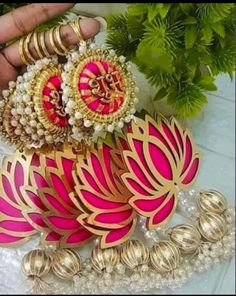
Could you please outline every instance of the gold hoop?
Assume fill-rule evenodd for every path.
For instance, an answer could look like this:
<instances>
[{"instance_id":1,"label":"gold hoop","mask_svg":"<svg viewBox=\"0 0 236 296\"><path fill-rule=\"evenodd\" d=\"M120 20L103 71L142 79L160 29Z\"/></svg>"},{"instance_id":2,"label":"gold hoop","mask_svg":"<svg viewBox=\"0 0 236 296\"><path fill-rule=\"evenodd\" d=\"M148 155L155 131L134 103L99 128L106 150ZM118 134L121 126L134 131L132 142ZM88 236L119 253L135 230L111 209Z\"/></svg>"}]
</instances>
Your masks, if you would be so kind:
<instances>
[{"instance_id":1,"label":"gold hoop","mask_svg":"<svg viewBox=\"0 0 236 296\"><path fill-rule=\"evenodd\" d=\"M60 25L56 27L54 33L55 33L55 37L56 41L60 48L64 51L64 56L68 51L68 50L64 45L62 41L60 33L61 25Z\"/></svg>"},{"instance_id":2,"label":"gold hoop","mask_svg":"<svg viewBox=\"0 0 236 296\"><path fill-rule=\"evenodd\" d=\"M40 41L40 45L45 56L48 57L50 56L50 52L49 54L48 50L46 46L45 39L45 32L41 32L39 36Z\"/></svg>"},{"instance_id":3,"label":"gold hoop","mask_svg":"<svg viewBox=\"0 0 236 296\"><path fill-rule=\"evenodd\" d=\"M23 44L23 48L26 56L26 61L27 59L28 64L33 63L35 60L31 53L30 54L29 46L33 32L32 32L28 34L25 39Z\"/></svg>"},{"instance_id":4,"label":"gold hoop","mask_svg":"<svg viewBox=\"0 0 236 296\"><path fill-rule=\"evenodd\" d=\"M54 30L55 32L56 27L52 27L54 28L50 29L49 34L49 40L52 47L56 54L57 53L59 55L64 55L64 52L63 52L57 48L54 38L55 36Z\"/></svg>"},{"instance_id":5,"label":"gold hoop","mask_svg":"<svg viewBox=\"0 0 236 296\"><path fill-rule=\"evenodd\" d=\"M84 39L81 32L80 25L80 18L79 18L67 24L70 25L73 30L77 36L79 40L78 42L83 41Z\"/></svg>"},{"instance_id":6,"label":"gold hoop","mask_svg":"<svg viewBox=\"0 0 236 296\"><path fill-rule=\"evenodd\" d=\"M38 39L38 32L34 31L33 36L34 47L39 58L42 58L40 59L44 58L44 57L40 49Z\"/></svg>"},{"instance_id":7,"label":"gold hoop","mask_svg":"<svg viewBox=\"0 0 236 296\"><path fill-rule=\"evenodd\" d=\"M24 37L20 39L19 46L19 51L20 57L22 61L26 66L28 63L25 56L24 51L24 45L25 37Z\"/></svg>"}]
</instances>

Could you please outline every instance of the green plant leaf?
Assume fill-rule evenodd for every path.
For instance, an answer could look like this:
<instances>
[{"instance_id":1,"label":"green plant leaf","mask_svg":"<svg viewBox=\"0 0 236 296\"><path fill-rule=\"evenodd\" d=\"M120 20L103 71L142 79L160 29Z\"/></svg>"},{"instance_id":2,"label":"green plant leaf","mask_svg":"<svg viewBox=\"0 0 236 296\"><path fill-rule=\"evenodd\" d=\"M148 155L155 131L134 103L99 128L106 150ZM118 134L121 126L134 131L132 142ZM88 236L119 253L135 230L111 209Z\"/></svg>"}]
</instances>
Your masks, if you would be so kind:
<instances>
[{"instance_id":1,"label":"green plant leaf","mask_svg":"<svg viewBox=\"0 0 236 296\"><path fill-rule=\"evenodd\" d=\"M215 81L214 77L207 75L203 75L205 76L201 76L200 79L198 79L195 83L203 89L205 90L212 91L216 91L217 89L216 85L214 83L214 79Z\"/></svg>"},{"instance_id":2,"label":"green plant leaf","mask_svg":"<svg viewBox=\"0 0 236 296\"><path fill-rule=\"evenodd\" d=\"M158 10L150 6L149 8L148 6L148 21L150 22L157 16L158 12Z\"/></svg>"},{"instance_id":3,"label":"green plant leaf","mask_svg":"<svg viewBox=\"0 0 236 296\"><path fill-rule=\"evenodd\" d=\"M135 16L144 14L148 10L149 6L148 4L140 3L136 4L130 4L128 7L128 13L131 15Z\"/></svg>"},{"instance_id":4,"label":"green plant leaf","mask_svg":"<svg viewBox=\"0 0 236 296\"><path fill-rule=\"evenodd\" d=\"M164 19L167 15L170 9L171 5L172 4L163 4L159 9L159 14L162 19Z\"/></svg>"},{"instance_id":5,"label":"green plant leaf","mask_svg":"<svg viewBox=\"0 0 236 296\"><path fill-rule=\"evenodd\" d=\"M212 40L213 36L213 32L210 26L204 25L206 26L203 26L201 31L203 36L203 40L207 43L205 44L209 44Z\"/></svg>"},{"instance_id":6,"label":"green plant leaf","mask_svg":"<svg viewBox=\"0 0 236 296\"><path fill-rule=\"evenodd\" d=\"M224 25L220 22L218 22L213 24L212 23L211 27L217 34L223 38L225 37L225 30Z\"/></svg>"},{"instance_id":7,"label":"green plant leaf","mask_svg":"<svg viewBox=\"0 0 236 296\"><path fill-rule=\"evenodd\" d=\"M185 28L185 45L186 49L188 49L192 48L197 38L197 29L196 25L187 25Z\"/></svg>"},{"instance_id":8,"label":"green plant leaf","mask_svg":"<svg viewBox=\"0 0 236 296\"><path fill-rule=\"evenodd\" d=\"M185 14L189 14L189 12L193 4L191 3L179 3L179 5L181 9Z\"/></svg>"},{"instance_id":9,"label":"green plant leaf","mask_svg":"<svg viewBox=\"0 0 236 296\"><path fill-rule=\"evenodd\" d=\"M161 87L163 88L160 88L156 94L153 99L153 101L157 101L162 99L166 97L168 94L168 88Z\"/></svg>"},{"instance_id":10,"label":"green plant leaf","mask_svg":"<svg viewBox=\"0 0 236 296\"><path fill-rule=\"evenodd\" d=\"M146 42L141 42L138 47L137 50L136 55L137 53L137 58L144 64L149 67L156 68L162 71L167 72L172 72L173 69L172 64L172 59L171 55L167 52L166 52L162 50L164 49L151 46L147 46Z\"/></svg>"},{"instance_id":11,"label":"green plant leaf","mask_svg":"<svg viewBox=\"0 0 236 296\"><path fill-rule=\"evenodd\" d=\"M194 24L198 23L197 22L197 19L195 17L189 16L185 18L184 21L185 25Z\"/></svg>"}]
</instances>

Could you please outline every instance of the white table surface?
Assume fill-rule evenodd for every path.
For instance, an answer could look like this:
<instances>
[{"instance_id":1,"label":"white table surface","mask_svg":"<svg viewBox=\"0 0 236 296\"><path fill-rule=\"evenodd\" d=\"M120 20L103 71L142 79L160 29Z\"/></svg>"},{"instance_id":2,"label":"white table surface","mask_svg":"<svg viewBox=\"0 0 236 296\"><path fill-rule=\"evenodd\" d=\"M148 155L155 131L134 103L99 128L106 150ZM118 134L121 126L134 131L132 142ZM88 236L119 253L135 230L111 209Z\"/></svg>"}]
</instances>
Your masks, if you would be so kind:
<instances>
[{"instance_id":1,"label":"white table surface","mask_svg":"<svg viewBox=\"0 0 236 296\"><path fill-rule=\"evenodd\" d=\"M218 91L209 94L209 101L200 115L187 123L195 137L198 146L204 153L203 161L198 179L196 185L197 188L214 188L224 193L235 207L235 105L235 78L232 82L227 75L222 75L217 78ZM227 261L214 267L214 269L197 276L190 282L180 289L172 293L175 294L235 294L235 258L233 257L231 261ZM20 271L20 262L23 255L37 245L37 240L32 240L25 245L15 249L7 248L0 248L0 294L16 294L25 293L26 289L25 281ZM82 11L105 16L107 13L124 10L125 4L81 4L79 7ZM141 101L141 106L153 111L153 106L149 98L155 91L149 86L142 74L135 71L138 86L141 90L139 97ZM0 142L0 158L11 153L11 149ZM161 112L166 113L166 107L161 103L156 103L154 107ZM104 33L100 33L97 39L97 43L103 43L104 37ZM152 291L151 294L163 294L159 291Z\"/></svg>"}]
</instances>

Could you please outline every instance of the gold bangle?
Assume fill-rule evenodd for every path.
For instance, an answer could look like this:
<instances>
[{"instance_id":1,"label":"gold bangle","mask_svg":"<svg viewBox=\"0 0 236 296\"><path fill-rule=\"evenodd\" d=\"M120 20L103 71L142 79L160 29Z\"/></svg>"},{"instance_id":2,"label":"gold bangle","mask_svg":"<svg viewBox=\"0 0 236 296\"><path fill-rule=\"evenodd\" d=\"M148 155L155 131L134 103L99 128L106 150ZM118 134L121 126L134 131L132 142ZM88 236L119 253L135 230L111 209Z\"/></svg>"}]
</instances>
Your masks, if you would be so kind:
<instances>
[{"instance_id":1,"label":"gold bangle","mask_svg":"<svg viewBox=\"0 0 236 296\"><path fill-rule=\"evenodd\" d=\"M60 48L64 51L64 56L68 51L68 49L63 45L60 33L61 25L57 26L55 29L55 33L54 31L55 35L56 41Z\"/></svg>"},{"instance_id":2,"label":"gold bangle","mask_svg":"<svg viewBox=\"0 0 236 296\"><path fill-rule=\"evenodd\" d=\"M45 41L45 32L41 32L39 36L40 40L40 45L45 56L45 57L49 57L50 55L50 54L47 49Z\"/></svg>"},{"instance_id":3,"label":"gold bangle","mask_svg":"<svg viewBox=\"0 0 236 296\"><path fill-rule=\"evenodd\" d=\"M49 32L49 37L50 43L52 47L56 54L57 53L59 55L64 55L64 52L61 52L57 47L55 43L54 36L54 32L56 28L57 27L53 27Z\"/></svg>"},{"instance_id":4,"label":"gold bangle","mask_svg":"<svg viewBox=\"0 0 236 296\"><path fill-rule=\"evenodd\" d=\"M33 36L34 47L38 56L38 57L42 59L44 57L40 49L38 39L38 32L34 31Z\"/></svg>"},{"instance_id":5,"label":"gold bangle","mask_svg":"<svg viewBox=\"0 0 236 296\"><path fill-rule=\"evenodd\" d=\"M23 63L23 64L27 65L28 63L25 57L24 51L23 47L24 49L24 45L25 37L24 37L20 39L19 46L19 51L20 57Z\"/></svg>"},{"instance_id":6,"label":"gold bangle","mask_svg":"<svg viewBox=\"0 0 236 296\"><path fill-rule=\"evenodd\" d=\"M80 25L80 18L79 18L75 20L69 23L69 24L77 36L79 40L77 41L79 42L84 40L81 32Z\"/></svg>"},{"instance_id":7,"label":"gold bangle","mask_svg":"<svg viewBox=\"0 0 236 296\"><path fill-rule=\"evenodd\" d=\"M29 46L33 32L32 32L27 35L25 40L23 44L24 51L28 62L28 64L33 63L35 60L33 56L31 54L29 50Z\"/></svg>"}]
</instances>

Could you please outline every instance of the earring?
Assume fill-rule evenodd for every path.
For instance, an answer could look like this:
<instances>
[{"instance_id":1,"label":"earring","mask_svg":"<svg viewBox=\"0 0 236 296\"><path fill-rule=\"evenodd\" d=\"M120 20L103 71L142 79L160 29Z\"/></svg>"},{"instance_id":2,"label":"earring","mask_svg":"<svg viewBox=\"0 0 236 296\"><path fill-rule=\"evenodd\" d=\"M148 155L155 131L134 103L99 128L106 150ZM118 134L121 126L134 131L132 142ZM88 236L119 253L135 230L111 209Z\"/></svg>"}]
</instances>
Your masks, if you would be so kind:
<instances>
[{"instance_id":1,"label":"earring","mask_svg":"<svg viewBox=\"0 0 236 296\"><path fill-rule=\"evenodd\" d=\"M29 149L34 148L40 148L46 145L56 145L64 142L67 135L68 125L68 117L64 109L64 104L61 98L62 94L61 85L62 81L61 76L61 65L59 65L56 56L50 59L48 57L38 61L33 65L28 66L27 71L24 75L18 77L15 87L8 91L5 98L6 102L4 106L2 122L3 135L5 135L9 142L19 148L25 147Z\"/></svg>"},{"instance_id":2,"label":"earring","mask_svg":"<svg viewBox=\"0 0 236 296\"><path fill-rule=\"evenodd\" d=\"M62 98L66 106L65 111L69 116L69 124L72 128L72 138L80 142L83 140L95 139L96 134L103 132L111 132L122 129L124 125L134 119L134 113L136 112L135 105L138 101L134 93L139 90L135 85L132 73L130 71L130 64L125 62L125 57L122 56L118 57L113 50L108 51L107 49L96 48L94 43L86 44L83 40L77 50L73 50L68 54L67 59L62 76L63 82L62 84L63 94Z\"/></svg>"}]
</instances>

